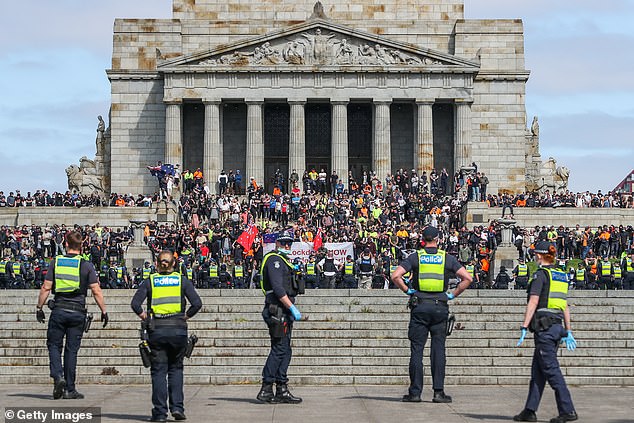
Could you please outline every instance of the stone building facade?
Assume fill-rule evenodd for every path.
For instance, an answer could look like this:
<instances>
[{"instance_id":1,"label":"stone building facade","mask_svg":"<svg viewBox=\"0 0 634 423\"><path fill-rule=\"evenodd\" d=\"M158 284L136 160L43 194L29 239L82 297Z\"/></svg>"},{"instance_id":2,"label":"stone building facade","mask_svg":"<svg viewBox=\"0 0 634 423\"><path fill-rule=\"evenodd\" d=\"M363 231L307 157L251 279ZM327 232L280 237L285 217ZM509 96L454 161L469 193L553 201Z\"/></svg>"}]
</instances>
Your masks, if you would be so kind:
<instances>
[{"instance_id":1,"label":"stone building facade","mask_svg":"<svg viewBox=\"0 0 634 423\"><path fill-rule=\"evenodd\" d=\"M365 170L374 170L380 178L399 168L421 172L445 168L451 173L474 162L490 177L489 191L524 191L526 180L526 136L525 87L530 73L525 69L523 27L521 20L464 20L464 0L352 0L329 0L314 5L314 0L244 1L234 3L216 0L173 0L173 19L119 19L115 21L112 66L107 72L112 90L110 131L111 187L112 192L153 192L157 184L144 167L160 160L190 169L201 168L209 180L214 181L221 170L240 169L246 180L250 177L267 184L276 169L286 172L314 167L346 177L349 170L357 177Z\"/></svg>"}]
</instances>

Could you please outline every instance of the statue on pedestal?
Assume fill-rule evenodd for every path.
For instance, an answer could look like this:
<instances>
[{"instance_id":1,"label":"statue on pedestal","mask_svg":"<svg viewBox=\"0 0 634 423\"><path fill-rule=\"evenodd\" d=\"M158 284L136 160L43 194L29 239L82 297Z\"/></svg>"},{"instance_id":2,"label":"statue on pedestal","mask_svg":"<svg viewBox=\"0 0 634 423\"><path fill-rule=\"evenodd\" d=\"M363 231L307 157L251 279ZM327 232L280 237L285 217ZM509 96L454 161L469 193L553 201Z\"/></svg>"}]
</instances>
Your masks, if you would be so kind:
<instances>
[{"instance_id":1,"label":"statue on pedestal","mask_svg":"<svg viewBox=\"0 0 634 423\"><path fill-rule=\"evenodd\" d=\"M66 170L69 190L73 190L84 195L88 195L97 194L103 197L106 193L107 187L107 180L109 180L109 167L107 161L108 145L110 137L110 128L107 128L102 116L98 116L97 136L95 141L96 147L96 155L93 161L84 156L80 160L80 165L72 164Z\"/></svg>"}]
</instances>

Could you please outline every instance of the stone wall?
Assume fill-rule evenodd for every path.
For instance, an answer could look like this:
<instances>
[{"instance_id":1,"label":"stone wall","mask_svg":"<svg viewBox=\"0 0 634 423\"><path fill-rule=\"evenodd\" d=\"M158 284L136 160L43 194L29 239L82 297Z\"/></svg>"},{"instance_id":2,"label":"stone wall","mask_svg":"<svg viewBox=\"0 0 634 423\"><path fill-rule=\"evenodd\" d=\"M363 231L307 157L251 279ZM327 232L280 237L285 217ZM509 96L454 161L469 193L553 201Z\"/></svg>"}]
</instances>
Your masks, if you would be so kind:
<instances>
[{"instance_id":1,"label":"stone wall","mask_svg":"<svg viewBox=\"0 0 634 423\"><path fill-rule=\"evenodd\" d=\"M525 71L523 25L521 20L464 20L464 0L427 0L420 2L405 0L365 0L352 3L339 0L324 0L323 5L325 15L335 23L397 41L435 50L469 60L480 60L482 70L474 80L465 76L463 94L473 90L472 123L470 128L472 159L489 176L491 192L501 190L519 192L525 189L525 87L529 72ZM315 0L282 0L274 2L242 1L238 4L214 0L173 0L174 19L116 19L114 27L112 69L108 73L112 83L112 192L151 193L157 189L156 181L144 167L165 157L165 110L162 75L156 71L157 61L208 51L232 43L301 23L310 17ZM242 139L242 134L231 133L225 124L222 141L231 151L235 140ZM224 168L243 168L244 158L225 151L224 156L233 159ZM442 101L452 101L442 89L429 89L426 97ZM413 93L391 90L389 94L400 101L415 101ZM441 163L449 164L448 171L453 165L452 151L438 151ZM315 98L333 98L333 91L322 88L313 93ZM251 97L281 98L278 91L273 94L260 90ZM231 92L235 99L245 98L251 94L249 86L239 93ZM177 93L184 98L201 100L189 90ZM207 82L206 76L201 75L193 77L193 85ZM368 84L376 84L370 74ZM218 97L227 97L219 90Z\"/></svg>"},{"instance_id":2,"label":"stone wall","mask_svg":"<svg viewBox=\"0 0 634 423\"><path fill-rule=\"evenodd\" d=\"M602 225L634 225L634 209L606 208L514 208L514 216L520 227L550 226L551 225L557 226L574 227L577 223L582 227L588 226L595 227ZM471 227L479 225L485 225L491 220L501 217L502 208L490 208L482 203L469 203L466 215L467 226Z\"/></svg>"},{"instance_id":3,"label":"stone wall","mask_svg":"<svg viewBox=\"0 0 634 423\"><path fill-rule=\"evenodd\" d=\"M98 223L103 227L128 227L131 220L142 221L155 220L161 222L174 222L176 218L176 211L171 207L167 210L162 203L159 208L155 206L151 208L136 208L106 207L81 208L61 207L0 208L0 225L14 226L19 225L35 225L42 226L63 225L72 226L76 224L81 225L94 225Z\"/></svg>"}]
</instances>

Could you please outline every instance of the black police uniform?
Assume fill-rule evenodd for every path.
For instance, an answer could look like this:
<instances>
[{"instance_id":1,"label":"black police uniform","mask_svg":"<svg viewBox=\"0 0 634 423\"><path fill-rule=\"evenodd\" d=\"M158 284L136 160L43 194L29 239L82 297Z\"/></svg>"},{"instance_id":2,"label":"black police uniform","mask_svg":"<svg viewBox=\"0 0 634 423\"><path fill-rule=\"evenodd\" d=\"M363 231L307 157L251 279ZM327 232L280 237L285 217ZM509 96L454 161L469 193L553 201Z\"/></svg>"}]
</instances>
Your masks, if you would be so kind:
<instances>
[{"instance_id":1,"label":"black police uniform","mask_svg":"<svg viewBox=\"0 0 634 423\"><path fill-rule=\"evenodd\" d=\"M51 261L45 279L52 282L52 291L55 296L53 300L54 305L50 315L47 333L47 345L49 356L50 375L56 383L61 379L65 380L66 391L64 397L72 397L77 395L75 383L77 358L84 330L84 326L86 319L86 297L89 286L98 283L98 278L93 264L89 261L81 259L80 268L80 281L79 290L75 292L64 293L56 292L55 269L55 260ZM62 366L62 347L64 351L64 360ZM66 255L62 257L71 258L75 255ZM64 346L64 336L66 341Z\"/></svg>"},{"instance_id":2,"label":"black police uniform","mask_svg":"<svg viewBox=\"0 0 634 423\"><path fill-rule=\"evenodd\" d=\"M429 334L431 334L431 370L436 403L436 395L451 399L444 396L444 386L446 359L445 350L447 323L449 312L447 292L449 278L455 274L462 266L455 257L449 254L445 254L444 275L444 287L443 292L423 292L418 290L418 271L419 267L418 254L412 254L400 263L401 267L412 274L412 287L418 291L414 294L419 303L411 309L408 337L411 343L411 353L409 367L410 385L408 395L411 400L418 401L421 395L423 387L423 351ZM425 248L426 254L434 254L438 253L438 248Z\"/></svg>"},{"instance_id":3,"label":"black police uniform","mask_svg":"<svg viewBox=\"0 0 634 423\"><path fill-rule=\"evenodd\" d=\"M153 404L152 419L158 421L165 421L168 410L168 397L169 399L169 409L173 416L184 415L183 370L183 363L188 341L187 324L183 316L193 317L202 307L202 302L191 281L177 272L170 275L177 275L181 281L181 303L180 312L162 316L158 315L154 316L153 330L149 330L149 345L151 353L152 402ZM147 309L152 311L152 288L150 279L145 279L138 288L131 302L132 310L138 315L143 312L142 303L147 300ZM185 312L186 298L191 305Z\"/></svg>"},{"instance_id":4,"label":"black police uniform","mask_svg":"<svg viewBox=\"0 0 634 423\"><path fill-rule=\"evenodd\" d=\"M261 286L266 295L264 308L262 312L263 319L269 328L271 347L268 357L262 372L263 383L262 390L271 393L273 384L277 384L276 399L286 393L290 395L287 388L288 380L287 372L292 356L291 340L293 325L293 317L291 312L281 303L280 298L287 296L294 305L297 291L293 285L294 270L287 256L277 250L270 253L265 257L261 275L262 279ZM274 336L274 330L275 320L283 316L286 323L282 336Z\"/></svg>"},{"instance_id":5,"label":"black police uniform","mask_svg":"<svg viewBox=\"0 0 634 423\"><path fill-rule=\"evenodd\" d=\"M548 300L550 289L550 278L545 270L540 269L534 274L529 287L528 296L535 295L539 296L539 301L533 320L546 316L553 318L556 322L544 330L535 330L534 335L535 348L531 370L531 379L525 409L536 413L547 381L554 391L559 415L565 415L576 414L572 400L561 371L557 357L558 350L561 339L567 335L563 324L563 313L553 313L552 309L548 309ZM554 264L543 268L556 269Z\"/></svg>"},{"instance_id":6,"label":"black police uniform","mask_svg":"<svg viewBox=\"0 0 634 423\"><path fill-rule=\"evenodd\" d=\"M630 255L624 257L621 263L621 267L623 274L623 289L628 290L634 289L634 263Z\"/></svg>"}]
</instances>

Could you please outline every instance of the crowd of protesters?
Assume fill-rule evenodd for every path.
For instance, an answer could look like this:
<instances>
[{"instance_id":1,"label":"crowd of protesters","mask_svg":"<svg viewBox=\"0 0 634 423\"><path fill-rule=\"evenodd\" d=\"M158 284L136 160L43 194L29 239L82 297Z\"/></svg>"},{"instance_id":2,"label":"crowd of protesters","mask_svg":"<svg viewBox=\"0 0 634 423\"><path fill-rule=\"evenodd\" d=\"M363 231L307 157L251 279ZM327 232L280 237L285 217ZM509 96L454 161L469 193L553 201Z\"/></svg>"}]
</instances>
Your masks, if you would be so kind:
<instances>
[{"instance_id":1,"label":"crowd of protesters","mask_svg":"<svg viewBox=\"0 0 634 423\"><path fill-rule=\"evenodd\" d=\"M243 187L240 171L221 172L216 179L220 194L212 194L200 170L180 172L177 166L159 164L147 168L158 178L160 191L151 196L113 194L104 206L149 206L167 198L178 206L180 224L161 224L149 221L144 229L144 239L153 255L168 248L178 256L182 272L187 272L199 288L231 288L254 287L258 284L258 270L264 254L264 242L281 229L291 229L297 242L352 243L354 252L350 257L334 259L323 246L313 251L309 257L295 262L299 272L310 281L309 287L357 287L362 279L372 278L363 287L390 287L389 274L404 257L421 247L420 233L427 224L440 229L440 246L460 260L474 277L476 288L506 287L492 272L492 263L501 235L495 223L468 230L461 222L466 201L487 201L491 207L555 206L559 204L623 206L622 199L610 194L583 194L556 196L519 195L515 196L487 194L488 177L474 165L470 174L456 173L452 182L446 169L428 174L400 169L381 181L371 172L364 172L356 177L350 172L344 182L334 171L329 176L321 169L306 169L301 176L294 170L287 177L278 171L269 182L267 191L252 178ZM55 225L50 227L24 226L16 228L3 227L0 232L0 247L3 253L0 274L0 287L33 287L42 282L47 260L63 252L63 236L70 228ZM516 229L512 237L521 260L532 260L531 246L538 240L548 240L556 244L560 260L604 258L618 260L632 247L633 227L577 228L537 228ZM153 268L149 261L141 268L127 269L123 258L125 249L133 236L131 228L113 230L97 226L75 227L84 233L84 253L99 271L102 287L127 288L136 286ZM11 205L0 191L0 206L68 205L87 205L86 198L71 193L50 195L44 190L22 197L18 191L10 194ZM257 228L257 235L246 249L238 240L247 227ZM171 196L180 192L179 199Z\"/></svg>"}]
</instances>

